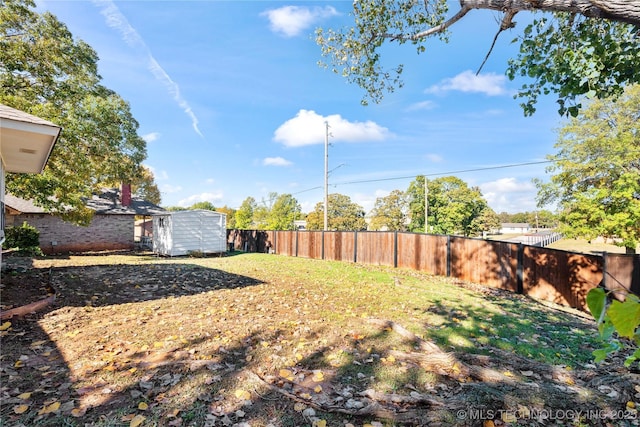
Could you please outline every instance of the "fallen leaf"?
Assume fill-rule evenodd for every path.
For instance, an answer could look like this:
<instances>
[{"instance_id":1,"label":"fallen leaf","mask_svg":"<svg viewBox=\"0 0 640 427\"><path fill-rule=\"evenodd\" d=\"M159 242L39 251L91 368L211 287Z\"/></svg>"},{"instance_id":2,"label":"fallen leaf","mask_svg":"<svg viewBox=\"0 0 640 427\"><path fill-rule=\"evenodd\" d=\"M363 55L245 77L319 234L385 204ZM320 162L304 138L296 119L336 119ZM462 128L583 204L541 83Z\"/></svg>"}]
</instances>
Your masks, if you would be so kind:
<instances>
[{"instance_id":1,"label":"fallen leaf","mask_svg":"<svg viewBox=\"0 0 640 427\"><path fill-rule=\"evenodd\" d=\"M294 404L294 410L297 412L301 412L303 411L308 407L304 404L299 402Z\"/></svg>"},{"instance_id":2,"label":"fallen leaf","mask_svg":"<svg viewBox=\"0 0 640 427\"><path fill-rule=\"evenodd\" d=\"M19 414L21 414L27 411L29 407L28 405L24 404L20 405L18 405L13 407L13 409L14 413Z\"/></svg>"},{"instance_id":3,"label":"fallen leaf","mask_svg":"<svg viewBox=\"0 0 640 427\"><path fill-rule=\"evenodd\" d=\"M8 322L4 322L1 326L0 324L0 331L4 331L9 329L11 326L12 325L10 321L6 321Z\"/></svg>"},{"instance_id":4,"label":"fallen leaf","mask_svg":"<svg viewBox=\"0 0 640 427\"><path fill-rule=\"evenodd\" d=\"M135 415L131 420L129 427L137 427L141 425L144 421L147 418L141 415Z\"/></svg>"},{"instance_id":5,"label":"fallen leaf","mask_svg":"<svg viewBox=\"0 0 640 427\"><path fill-rule=\"evenodd\" d=\"M315 382L321 382L324 380L324 376L322 372L323 371L314 371L314 374L312 380Z\"/></svg>"},{"instance_id":6,"label":"fallen leaf","mask_svg":"<svg viewBox=\"0 0 640 427\"><path fill-rule=\"evenodd\" d=\"M319 419L315 421L313 425L315 426L313 427L326 427L327 425L327 421L323 419Z\"/></svg>"},{"instance_id":7,"label":"fallen leaf","mask_svg":"<svg viewBox=\"0 0 640 427\"><path fill-rule=\"evenodd\" d=\"M138 405L138 409L144 411L146 411L148 408L148 404L145 402L140 402Z\"/></svg>"},{"instance_id":8,"label":"fallen leaf","mask_svg":"<svg viewBox=\"0 0 640 427\"><path fill-rule=\"evenodd\" d=\"M318 385L314 388L314 392L317 393L321 393L323 390L322 386Z\"/></svg>"},{"instance_id":9,"label":"fallen leaf","mask_svg":"<svg viewBox=\"0 0 640 427\"><path fill-rule=\"evenodd\" d=\"M74 417L80 417L84 416L86 412L86 408L75 408L71 410L71 415Z\"/></svg>"},{"instance_id":10,"label":"fallen leaf","mask_svg":"<svg viewBox=\"0 0 640 427\"><path fill-rule=\"evenodd\" d=\"M287 369L281 369L279 372L280 377L282 377L290 381L293 381L294 379L294 375L292 371Z\"/></svg>"},{"instance_id":11,"label":"fallen leaf","mask_svg":"<svg viewBox=\"0 0 640 427\"><path fill-rule=\"evenodd\" d=\"M25 400L30 398L32 393L30 392L26 392L17 396L17 398Z\"/></svg>"},{"instance_id":12,"label":"fallen leaf","mask_svg":"<svg viewBox=\"0 0 640 427\"><path fill-rule=\"evenodd\" d=\"M45 406L38 412L38 415L49 414L47 413L55 412L58 410L61 404L57 401Z\"/></svg>"},{"instance_id":13,"label":"fallen leaf","mask_svg":"<svg viewBox=\"0 0 640 427\"><path fill-rule=\"evenodd\" d=\"M241 400L249 400L251 399L251 395L248 391L241 389L237 389L235 392L236 399L237 398Z\"/></svg>"}]
</instances>

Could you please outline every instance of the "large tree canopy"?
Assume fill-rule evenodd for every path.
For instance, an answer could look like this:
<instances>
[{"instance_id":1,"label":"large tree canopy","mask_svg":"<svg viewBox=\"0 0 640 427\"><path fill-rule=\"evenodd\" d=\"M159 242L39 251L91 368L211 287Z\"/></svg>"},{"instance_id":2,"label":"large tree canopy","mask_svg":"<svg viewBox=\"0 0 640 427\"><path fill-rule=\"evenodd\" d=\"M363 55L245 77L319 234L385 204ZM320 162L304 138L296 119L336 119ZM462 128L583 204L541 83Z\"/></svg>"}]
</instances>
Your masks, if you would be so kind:
<instances>
[{"instance_id":1,"label":"large tree canopy","mask_svg":"<svg viewBox=\"0 0 640 427\"><path fill-rule=\"evenodd\" d=\"M0 6L0 103L22 110L51 121L64 128L42 175L7 174L6 190L18 196L34 200L39 205L61 214L66 219L86 224L92 213L84 208L84 201L108 182L140 182L144 173L141 163L146 157L146 142L137 134L138 124L131 114L129 104L114 92L99 84L101 79L97 72L97 55L89 45L74 38L63 23L50 13L39 14L32 10L35 6L31 0L4 0Z\"/></svg>"},{"instance_id":2,"label":"large tree canopy","mask_svg":"<svg viewBox=\"0 0 640 427\"><path fill-rule=\"evenodd\" d=\"M350 197L342 194L335 193L328 196L328 206L327 213L329 230L346 231L357 231L366 229L365 212L361 206L351 201ZM307 229L312 230L322 230L324 227L324 202L318 202L315 207L314 210L307 215Z\"/></svg>"},{"instance_id":3,"label":"large tree canopy","mask_svg":"<svg viewBox=\"0 0 640 427\"><path fill-rule=\"evenodd\" d=\"M640 0L460 0L460 9L452 15L449 11L447 0L427 0L419 2L412 0L389 1L385 0L359 0L353 2L354 26L338 30L318 28L316 39L329 63L321 63L366 90L364 105L370 100L378 103L386 92L391 92L403 85L401 78L403 68L401 64L388 69L382 64L381 51L386 42L413 43L419 53L426 51L426 42L434 36L446 42L450 28L475 9L486 9L501 12L504 16L496 28L497 35L502 31L515 26L514 15L524 12L541 12L514 42L520 43L520 54L509 61L507 75L512 79L520 75L532 80L524 85L517 96L525 98L522 104L525 114L530 116L535 110L535 104L540 94L557 93L560 113L576 115L580 107L580 95L602 98L621 93L625 84L640 82L640 46L638 33L640 25Z\"/></svg>"},{"instance_id":4,"label":"large tree canopy","mask_svg":"<svg viewBox=\"0 0 640 427\"><path fill-rule=\"evenodd\" d=\"M614 239L632 253L640 241L640 86L636 85L628 88L617 100L595 100L576 117L571 119L559 132L559 139L556 145L557 153L548 157L555 162L547 170L553 174L549 183L539 183L539 204L556 202L560 209L561 230L566 236L592 239L600 236Z\"/></svg>"},{"instance_id":5,"label":"large tree canopy","mask_svg":"<svg viewBox=\"0 0 640 427\"><path fill-rule=\"evenodd\" d=\"M453 176L449 176L428 181L428 232L440 234L458 234L466 236L475 236L488 229L488 222L489 208L478 187L470 187L461 179Z\"/></svg>"}]
</instances>

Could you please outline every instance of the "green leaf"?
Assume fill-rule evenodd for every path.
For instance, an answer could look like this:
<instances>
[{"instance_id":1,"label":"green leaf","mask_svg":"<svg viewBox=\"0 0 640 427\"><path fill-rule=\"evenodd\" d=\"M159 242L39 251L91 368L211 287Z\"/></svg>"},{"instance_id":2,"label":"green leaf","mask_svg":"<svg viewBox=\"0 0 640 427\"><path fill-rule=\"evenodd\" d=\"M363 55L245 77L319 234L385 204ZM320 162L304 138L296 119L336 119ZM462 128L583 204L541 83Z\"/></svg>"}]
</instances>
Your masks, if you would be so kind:
<instances>
[{"instance_id":1,"label":"green leaf","mask_svg":"<svg viewBox=\"0 0 640 427\"><path fill-rule=\"evenodd\" d=\"M628 357L626 359L624 363L625 367L630 367L636 360L640 359L640 349L636 349L634 353Z\"/></svg>"},{"instance_id":2,"label":"green leaf","mask_svg":"<svg viewBox=\"0 0 640 427\"><path fill-rule=\"evenodd\" d=\"M636 300L632 298L628 298L623 302L613 301L608 311L608 314L617 332L621 336L629 338L633 338L636 329L640 324L640 303Z\"/></svg>"},{"instance_id":3,"label":"green leaf","mask_svg":"<svg viewBox=\"0 0 640 427\"><path fill-rule=\"evenodd\" d=\"M597 349L599 350L595 350L591 353L594 355L594 360L597 364L598 363L606 359L608 352L604 349Z\"/></svg>"},{"instance_id":4,"label":"green leaf","mask_svg":"<svg viewBox=\"0 0 640 427\"><path fill-rule=\"evenodd\" d=\"M588 293L586 299L587 305L591 313L596 320L600 321L604 310L606 305L606 294L604 289L600 288L592 288Z\"/></svg>"}]
</instances>

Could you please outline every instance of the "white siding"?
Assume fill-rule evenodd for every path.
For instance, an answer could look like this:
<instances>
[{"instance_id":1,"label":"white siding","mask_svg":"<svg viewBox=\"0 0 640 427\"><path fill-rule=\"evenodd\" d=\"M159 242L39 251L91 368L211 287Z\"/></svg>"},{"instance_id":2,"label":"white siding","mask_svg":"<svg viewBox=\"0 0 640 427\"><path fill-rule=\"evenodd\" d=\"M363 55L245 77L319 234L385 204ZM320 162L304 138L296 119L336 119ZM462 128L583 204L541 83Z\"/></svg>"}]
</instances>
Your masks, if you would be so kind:
<instances>
[{"instance_id":1,"label":"white siding","mask_svg":"<svg viewBox=\"0 0 640 427\"><path fill-rule=\"evenodd\" d=\"M186 210L153 216L153 251L161 255L174 256L186 255L192 251L198 251L204 253L220 253L226 251L226 215L218 212L203 210Z\"/></svg>"}]
</instances>

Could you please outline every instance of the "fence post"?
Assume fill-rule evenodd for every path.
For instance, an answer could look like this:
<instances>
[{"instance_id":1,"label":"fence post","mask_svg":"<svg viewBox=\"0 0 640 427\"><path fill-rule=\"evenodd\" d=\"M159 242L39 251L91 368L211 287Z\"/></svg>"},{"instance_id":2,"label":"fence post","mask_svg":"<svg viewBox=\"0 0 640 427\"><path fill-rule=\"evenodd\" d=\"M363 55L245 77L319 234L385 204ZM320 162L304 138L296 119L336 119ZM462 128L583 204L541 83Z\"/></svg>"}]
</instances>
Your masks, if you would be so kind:
<instances>
[{"instance_id":1,"label":"fence post","mask_svg":"<svg viewBox=\"0 0 640 427\"><path fill-rule=\"evenodd\" d=\"M321 259L325 260L325 233L324 229L321 233L321 237L322 241L321 246Z\"/></svg>"},{"instance_id":2,"label":"fence post","mask_svg":"<svg viewBox=\"0 0 640 427\"><path fill-rule=\"evenodd\" d=\"M601 283L605 290L608 290L607 285L607 274L608 276L607 267L608 254L605 250L603 253L603 257L602 274L603 275L602 279L602 283Z\"/></svg>"},{"instance_id":3,"label":"fence post","mask_svg":"<svg viewBox=\"0 0 640 427\"><path fill-rule=\"evenodd\" d=\"M398 266L398 232L396 231L394 231L394 255L393 260L394 268L397 268Z\"/></svg>"},{"instance_id":4,"label":"fence post","mask_svg":"<svg viewBox=\"0 0 640 427\"><path fill-rule=\"evenodd\" d=\"M518 294L524 294L524 265L523 267L524 259L524 243L518 243L517 262L517 281L516 286Z\"/></svg>"},{"instance_id":5,"label":"fence post","mask_svg":"<svg viewBox=\"0 0 640 427\"><path fill-rule=\"evenodd\" d=\"M297 230L296 229L295 240L295 256L298 257L298 245L299 239L298 235L299 231Z\"/></svg>"},{"instance_id":6,"label":"fence post","mask_svg":"<svg viewBox=\"0 0 640 427\"><path fill-rule=\"evenodd\" d=\"M274 254L276 254L278 253L277 246L277 239L278 231L274 231L274 237L273 248Z\"/></svg>"},{"instance_id":7,"label":"fence post","mask_svg":"<svg viewBox=\"0 0 640 427\"><path fill-rule=\"evenodd\" d=\"M451 236L447 234L447 243L446 264L446 276L449 277L451 276Z\"/></svg>"},{"instance_id":8,"label":"fence post","mask_svg":"<svg viewBox=\"0 0 640 427\"><path fill-rule=\"evenodd\" d=\"M354 263L357 263L357 238L358 232L356 231L354 231Z\"/></svg>"}]
</instances>

